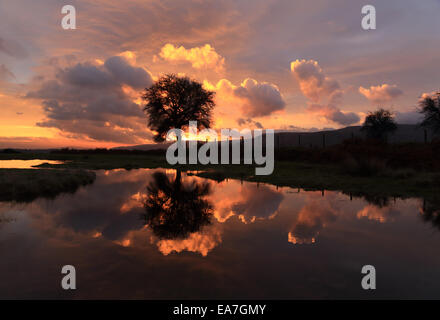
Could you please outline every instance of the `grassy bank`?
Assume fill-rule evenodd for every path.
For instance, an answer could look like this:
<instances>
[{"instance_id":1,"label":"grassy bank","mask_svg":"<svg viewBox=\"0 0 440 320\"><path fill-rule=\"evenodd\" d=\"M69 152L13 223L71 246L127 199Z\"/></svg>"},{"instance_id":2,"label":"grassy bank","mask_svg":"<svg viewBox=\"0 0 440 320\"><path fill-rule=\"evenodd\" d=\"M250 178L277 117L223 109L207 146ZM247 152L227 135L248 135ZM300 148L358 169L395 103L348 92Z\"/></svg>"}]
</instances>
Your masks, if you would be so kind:
<instances>
[{"instance_id":1,"label":"grassy bank","mask_svg":"<svg viewBox=\"0 0 440 320\"><path fill-rule=\"evenodd\" d=\"M426 169L398 168L386 165L376 159L361 158L355 161L350 159L342 161L326 161L330 163L301 159L290 161L276 161L273 174L268 176L256 176L254 167L250 165L189 165L171 166L167 163L163 154L150 154L146 153L134 154L129 153L121 154L117 153L57 154L0 154L0 159L36 159L63 160L68 162L60 165L44 165L50 167L69 169L108 169L123 168L127 169L144 168L179 168L184 171L189 170L201 171L196 174L203 177L220 181L228 178L267 183L276 185L313 190L339 190L348 194L374 197L378 196L435 198L440 193L440 172ZM34 173L42 176L43 171Z\"/></svg>"},{"instance_id":2,"label":"grassy bank","mask_svg":"<svg viewBox=\"0 0 440 320\"><path fill-rule=\"evenodd\" d=\"M81 186L93 183L96 177L95 173L91 171L67 169L62 170L42 169L38 170L20 169L0 169L0 201L30 202L39 197L53 198L62 193L73 193Z\"/></svg>"}]
</instances>

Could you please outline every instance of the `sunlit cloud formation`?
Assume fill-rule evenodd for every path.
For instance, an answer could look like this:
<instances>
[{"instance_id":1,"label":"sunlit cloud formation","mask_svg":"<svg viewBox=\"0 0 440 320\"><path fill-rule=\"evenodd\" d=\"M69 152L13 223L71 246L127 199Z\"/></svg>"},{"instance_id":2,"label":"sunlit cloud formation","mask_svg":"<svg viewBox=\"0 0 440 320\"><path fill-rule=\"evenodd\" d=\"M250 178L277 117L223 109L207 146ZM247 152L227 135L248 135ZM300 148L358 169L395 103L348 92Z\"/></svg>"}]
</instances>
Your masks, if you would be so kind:
<instances>
[{"instance_id":1,"label":"sunlit cloud formation","mask_svg":"<svg viewBox=\"0 0 440 320\"><path fill-rule=\"evenodd\" d=\"M313 60L297 60L291 62L291 71L295 77L299 84L301 91L313 103L309 103L306 110L313 114L318 114L328 120L338 124L346 126L358 123L360 120L359 116L353 112L342 112L336 105L342 102L343 91L338 82L334 79L327 76L319 65L317 61Z\"/></svg>"},{"instance_id":2,"label":"sunlit cloud formation","mask_svg":"<svg viewBox=\"0 0 440 320\"><path fill-rule=\"evenodd\" d=\"M264 117L283 110L286 104L280 91L276 85L266 82L259 82L255 79L247 78L238 87L226 79L219 80L215 86L205 80L204 86L208 89L217 91L216 99L219 103L219 107L225 113L229 112L230 115L239 115L237 119L242 118L247 120L237 120L241 126L244 122L253 123L258 126L251 118ZM240 110L240 114L235 113L237 109Z\"/></svg>"},{"instance_id":3,"label":"sunlit cloud formation","mask_svg":"<svg viewBox=\"0 0 440 320\"><path fill-rule=\"evenodd\" d=\"M383 84L376 86L372 86L369 88L360 87L359 92L367 98L370 102L375 103L383 103L388 102L394 99L403 94L403 91L399 89L396 85Z\"/></svg>"},{"instance_id":4,"label":"sunlit cloud formation","mask_svg":"<svg viewBox=\"0 0 440 320\"><path fill-rule=\"evenodd\" d=\"M212 46L208 44L204 45L204 46L187 49L183 46L177 47L172 44L168 43L162 47L159 56L167 61L180 63L183 62L187 62L191 63L192 67L196 69L203 69L201 68L212 69L218 72L223 72L225 67L225 60L222 56L218 54Z\"/></svg>"}]
</instances>

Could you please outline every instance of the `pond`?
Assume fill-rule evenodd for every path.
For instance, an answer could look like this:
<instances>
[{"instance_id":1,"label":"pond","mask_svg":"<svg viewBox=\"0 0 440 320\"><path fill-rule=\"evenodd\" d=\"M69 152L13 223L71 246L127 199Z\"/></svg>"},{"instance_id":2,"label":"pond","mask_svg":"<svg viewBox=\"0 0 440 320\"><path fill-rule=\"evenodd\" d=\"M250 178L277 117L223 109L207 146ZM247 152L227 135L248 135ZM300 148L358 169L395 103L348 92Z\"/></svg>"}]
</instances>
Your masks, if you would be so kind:
<instances>
[{"instance_id":1,"label":"pond","mask_svg":"<svg viewBox=\"0 0 440 320\"><path fill-rule=\"evenodd\" d=\"M80 189L74 194L63 194L52 200L38 199L28 204L0 202L0 298L132 298L155 299L261 298L276 299L313 298L440 298L440 217L439 206L420 199L392 199L381 197L360 197L333 191L312 191L230 180L218 182L170 170L98 170L95 183ZM61 288L61 267L72 264L76 269L77 290L66 291ZM377 276L377 289L365 291L361 286L363 265L374 265Z\"/></svg>"},{"instance_id":2,"label":"pond","mask_svg":"<svg viewBox=\"0 0 440 320\"><path fill-rule=\"evenodd\" d=\"M62 161L48 160L44 160L34 159L32 160L0 160L0 169L38 169L38 167L35 167L45 163L50 164L61 164L65 163Z\"/></svg>"}]
</instances>

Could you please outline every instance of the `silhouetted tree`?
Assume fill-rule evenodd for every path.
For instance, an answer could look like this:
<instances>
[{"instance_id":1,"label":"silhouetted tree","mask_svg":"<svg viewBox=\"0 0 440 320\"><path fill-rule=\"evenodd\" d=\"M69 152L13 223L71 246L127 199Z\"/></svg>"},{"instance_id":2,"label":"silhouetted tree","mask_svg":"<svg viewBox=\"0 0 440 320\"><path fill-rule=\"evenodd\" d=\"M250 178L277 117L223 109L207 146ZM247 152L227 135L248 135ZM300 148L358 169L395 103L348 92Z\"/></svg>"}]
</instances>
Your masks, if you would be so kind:
<instances>
[{"instance_id":1,"label":"silhouetted tree","mask_svg":"<svg viewBox=\"0 0 440 320\"><path fill-rule=\"evenodd\" d=\"M419 103L420 108L419 112L423 114L424 118L420 124L423 127L428 128L433 130L434 134L440 133L440 91L434 96L426 96L421 99Z\"/></svg>"},{"instance_id":2,"label":"silhouetted tree","mask_svg":"<svg viewBox=\"0 0 440 320\"><path fill-rule=\"evenodd\" d=\"M204 198L211 193L210 183L197 183L195 180L190 183L183 183L180 174L176 175L174 182L163 173L157 172L153 174L153 181L147 186L148 196L144 203L145 211L144 218L147 225L151 228L155 235L161 239L185 239L192 233L199 231L202 227L211 223L211 217L213 213L213 206Z\"/></svg>"},{"instance_id":3,"label":"silhouetted tree","mask_svg":"<svg viewBox=\"0 0 440 320\"><path fill-rule=\"evenodd\" d=\"M188 126L189 121L197 121L198 129L209 128L212 122L211 113L215 105L213 100L215 93L211 91L205 90L199 82L192 80L187 77L179 77L173 74L169 74L162 77L158 80L150 87L146 88L142 97L146 104L144 108L148 117L148 125L150 129L157 133L153 139L157 142L165 141L167 132L171 129L182 129Z\"/></svg>"},{"instance_id":4,"label":"silhouetted tree","mask_svg":"<svg viewBox=\"0 0 440 320\"><path fill-rule=\"evenodd\" d=\"M381 108L373 112L369 112L361 129L363 131L365 131L368 138L378 140L385 142L387 141L388 134L394 132L397 128L393 113L387 110Z\"/></svg>"}]
</instances>

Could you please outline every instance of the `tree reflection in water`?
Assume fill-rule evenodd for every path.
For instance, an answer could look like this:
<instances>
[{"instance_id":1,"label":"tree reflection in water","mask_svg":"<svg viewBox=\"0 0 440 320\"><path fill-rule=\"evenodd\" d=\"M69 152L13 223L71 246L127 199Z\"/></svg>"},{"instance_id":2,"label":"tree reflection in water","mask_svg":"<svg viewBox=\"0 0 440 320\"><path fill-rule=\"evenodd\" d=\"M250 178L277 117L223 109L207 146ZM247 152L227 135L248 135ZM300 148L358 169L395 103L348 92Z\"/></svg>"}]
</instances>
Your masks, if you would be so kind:
<instances>
[{"instance_id":1,"label":"tree reflection in water","mask_svg":"<svg viewBox=\"0 0 440 320\"><path fill-rule=\"evenodd\" d=\"M424 199L423 201L423 205L421 209L422 219L426 222L431 222L433 226L439 229L440 229L440 201L436 200L433 201Z\"/></svg>"},{"instance_id":2,"label":"tree reflection in water","mask_svg":"<svg viewBox=\"0 0 440 320\"><path fill-rule=\"evenodd\" d=\"M153 173L153 180L147 187L148 195L144 202L145 212L144 217L146 225L148 225L156 236L161 239L185 239L192 233L199 231L202 227L210 224L213 213L213 207L209 201L204 198L211 193L211 188L209 183L199 183L195 180L188 182L183 182L180 171L177 172L175 180L169 179L166 174L159 172Z\"/></svg>"}]
</instances>

